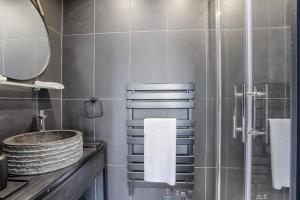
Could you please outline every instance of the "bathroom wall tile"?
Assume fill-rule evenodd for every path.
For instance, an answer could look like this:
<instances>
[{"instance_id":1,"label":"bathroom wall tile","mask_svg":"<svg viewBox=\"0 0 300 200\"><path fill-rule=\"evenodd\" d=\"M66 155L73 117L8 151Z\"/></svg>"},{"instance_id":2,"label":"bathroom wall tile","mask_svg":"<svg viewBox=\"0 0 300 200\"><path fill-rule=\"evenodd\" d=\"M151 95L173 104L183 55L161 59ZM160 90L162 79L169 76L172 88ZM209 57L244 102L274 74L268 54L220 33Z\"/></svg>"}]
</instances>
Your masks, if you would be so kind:
<instances>
[{"instance_id":1,"label":"bathroom wall tile","mask_svg":"<svg viewBox=\"0 0 300 200\"><path fill-rule=\"evenodd\" d=\"M126 112L125 101L121 100L103 100L103 113L104 113L103 117L96 119L96 139L102 140L107 142L108 164L119 165L123 165L127 164L127 146L126 137L127 139L126 130Z\"/></svg>"},{"instance_id":2,"label":"bathroom wall tile","mask_svg":"<svg viewBox=\"0 0 300 200\"><path fill-rule=\"evenodd\" d=\"M239 137L235 139L232 136L232 130L233 132L232 123L233 125L232 118L233 115L232 110L233 110L232 105L232 99L225 99L222 101L223 107L222 114L222 136L221 141L222 145L221 154L222 159L221 163L222 167L243 167L244 162L244 150L243 143L241 142L241 138L240 134Z\"/></svg>"},{"instance_id":3,"label":"bathroom wall tile","mask_svg":"<svg viewBox=\"0 0 300 200\"><path fill-rule=\"evenodd\" d=\"M253 25L253 27L257 28L258 27L283 27L284 25L284 19L285 8L284 4L285 4L284 0L267 0L263 1L259 0L254 0L252 4Z\"/></svg>"},{"instance_id":4,"label":"bathroom wall tile","mask_svg":"<svg viewBox=\"0 0 300 200\"><path fill-rule=\"evenodd\" d=\"M84 116L84 101L78 100L63 100L62 103L62 127L63 129L72 130L78 130L82 131L83 136L84 140L93 140L94 138L94 123L95 123L94 119L86 119Z\"/></svg>"},{"instance_id":5,"label":"bathroom wall tile","mask_svg":"<svg viewBox=\"0 0 300 200\"><path fill-rule=\"evenodd\" d=\"M94 0L87 0L83 1L79 0L64 0L63 4L63 23L64 25L63 30L64 34L74 34L93 33L94 31Z\"/></svg>"},{"instance_id":6,"label":"bathroom wall tile","mask_svg":"<svg viewBox=\"0 0 300 200\"><path fill-rule=\"evenodd\" d=\"M94 39L92 35L78 35L74 36L65 36L63 39L63 70L62 74L63 78L63 83L65 86L66 90L64 90L63 95L64 98L90 98L93 94L93 69L94 43Z\"/></svg>"},{"instance_id":7,"label":"bathroom wall tile","mask_svg":"<svg viewBox=\"0 0 300 200\"><path fill-rule=\"evenodd\" d=\"M217 112L216 108L217 102L215 99L208 99L207 102L207 120L206 124L207 130L206 149L206 167L216 167L216 138L217 134L216 123L216 118Z\"/></svg>"},{"instance_id":8,"label":"bathroom wall tile","mask_svg":"<svg viewBox=\"0 0 300 200\"><path fill-rule=\"evenodd\" d=\"M216 42L215 38L216 32L215 30L209 30L208 32L207 41L208 39L208 44L207 49L208 47L207 54L208 52L207 59L208 59L207 66L207 98L216 98L217 92L217 74L216 55Z\"/></svg>"},{"instance_id":9,"label":"bathroom wall tile","mask_svg":"<svg viewBox=\"0 0 300 200\"><path fill-rule=\"evenodd\" d=\"M244 1L236 0L223 0L221 3L221 28L225 29L242 28L244 27L244 17L245 13L244 8Z\"/></svg>"},{"instance_id":10,"label":"bathroom wall tile","mask_svg":"<svg viewBox=\"0 0 300 200\"><path fill-rule=\"evenodd\" d=\"M206 18L207 12L207 8L206 1L198 0L188 0L184 1L172 0L167 0L168 8L168 28L171 29L203 29L207 28L207 16Z\"/></svg>"},{"instance_id":11,"label":"bathroom wall tile","mask_svg":"<svg viewBox=\"0 0 300 200\"><path fill-rule=\"evenodd\" d=\"M125 98L126 85L129 81L129 34L125 33L126 34L104 34L96 35L96 39L95 66L96 66L95 73L95 84L96 96L102 98Z\"/></svg>"},{"instance_id":12,"label":"bathroom wall tile","mask_svg":"<svg viewBox=\"0 0 300 200\"><path fill-rule=\"evenodd\" d=\"M121 200L119 199L125 200L129 200L129 192L127 184L127 167L125 166L108 166L108 200Z\"/></svg>"},{"instance_id":13,"label":"bathroom wall tile","mask_svg":"<svg viewBox=\"0 0 300 200\"><path fill-rule=\"evenodd\" d=\"M207 168L206 171L206 200L210 200L215 199L216 193L216 168Z\"/></svg>"},{"instance_id":14,"label":"bathroom wall tile","mask_svg":"<svg viewBox=\"0 0 300 200\"><path fill-rule=\"evenodd\" d=\"M169 32L168 47L168 81L173 83L182 82L195 82L196 86L196 92L198 98L204 98L206 94L206 40L206 31L201 30L199 31L179 31Z\"/></svg>"},{"instance_id":15,"label":"bathroom wall tile","mask_svg":"<svg viewBox=\"0 0 300 200\"><path fill-rule=\"evenodd\" d=\"M205 200L205 182L205 168L195 168L194 170L195 175L195 179L194 181L195 183L194 188L198 188L194 191L193 195L193 199L196 200L203 200L201 199Z\"/></svg>"},{"instance_id":16,"label":"bathroom wall tile","mask_svg":"<svg viewBox=\"0 0 300 200\"><path fill-rule=\"evenodd\" d=\"M271 118L285 118L285 111L286 107L285 106L287 102L286 101L288 100L282 99L269 99L267 100L268 104L268 117Z\"/></svg>"},{"instance_id":17,"label":"bathroom wall tile","mask_svg":"<svg viewBox=\"0 0 300 200\"><path fill-rule=\"evenodd\" d=\"M216 169L214 168L195 168L194 174L195 172L195 182L193 196L193 200L211 200L215 199L216 190L215 182L216 178L215 175ZM224 199L222 198L221 198L222 200Z\"/></svg>"},{"instance_id":18,"label":"bathroom wall tile","mask_svg":"<svg viewBox=\"0 0 300 200\"><path fill-rule=\"evenodd\" d=\"M195 160L195 166L198 167L205 167L206 165L206 151L207 145L206 147L207 134L206 130L207 126L206 116L206 103L205 99L200 99L198 100L197 101L197 106L195 109L195 114L196 126L194 150Z\"/></svg>"},{"instance_id":19,"label":"bathroom wall tile","mask_svg":"<svg viewBox=\"0 0 300 200\"><path fill-rule=\"evenodd\" d=\"M25 133L36 130L36 126L35 109L36 101L33 99L0 99L0 145L4 139L18 134Z\"/></svg>"},{"instance_id":20,"label":"bathroom wall tile","mask_svg":"<svg viewBox=\"0 0 300 200\"><path fill-rule=\"evenodd\" d=\"M134 191L134 195L130 198L133 200L142 200L140 199L147 200L158 200L162 199L163 196L166 195L166 189L152 188L136 188Z\"/></svg>"},{"instance_id":21,"label":"bathroom wall tile","mask_svg":"<svg viewBox=\"0 0 300 200\"><path fill-rule=\"evenodd\" d=\"M245 71L244 62L244 30L223 30L222 33L222 85L222 89L223 97L228 98L232 98L232 92L233 86L245 82L244 75Z\"/></svg>"},{"instance_id":22,"label":"bathroom wall tile","mask_svg":"<svg viewBox=\"0 0 300 200\"><path fill-rule=\"evenodd\" d=\"M38 99L38 110L43 110L47 109L46 113L47 117L45 121L46 130L54 130L61 129L61 100L57 99ZM50 109L52 110L47 110Z\"/></svg>"},{"instance_id":23,"label":"bathroom wall tile","mask_svg":"<svg viewBox=\"0 0 300 200\"><path fill-rule=\"evenodd\" d=\"M207 6L208 8L207 9L208 25L207 24L208 29L215 29L216 27L216 8L215 10L216 6L215 8L216 4L216 0L212 0L207 2L208 6Z\"/></svg>"},{"instance_id":24,"label":"bathroom wall tile","mask_svg":"<svg viewBox=\"0 0 300 200\"><path fill-rule=\"evenodd\" d=\"M132 18L131 19L131 30L159 30L166 29L167 27L167 17L166 0L132 0L131 3Z\"/></svg>"},{"instance_id":25,"label":"bathroom wall tile","mask_svg":"<svg viewBox=\"0 0 300 200\"><path fill-rule=\"evenodd\" d=\"M60 33L62 33L62 25L61 27L62 19L62 1L64 0L43 0L45 1L41 1L41 3L45 16L46 23L52 28L53 28Z\"/></svg>"},{"instance_id":26,"label":"bathroom wall tile","mask_svg":"<svg viewBox=\"0 0 300 200\"><path fill-rule=\"evenodd\" d=\"M278 82L285 83L285 46L284 29L260 29L258 30L253 30L253 49L256 49L253 52L253 78L255 82Z\"/></svg>"},{"instance_id":27,"label":"bathroom wall tile","mask_svg":"<svg viewBox=\"0 0 300 200\"><path fill-rule=\"evenodd\" d=\"M239 200L243 199L244 195L244 170L242 169L226 169L228 170L227 175L227 199L230 200Z\"/></svg>"},{"instance_id":28,"label":"bathroom wall tile","mask_svg":"<svg viewBox=\"0 0 300 200\"><path fill-rule=\"evenodd\" d=\"M221 175L220 186L221 187L220 194L222 200L224 199L225 200L227 199L227 174L228 169L226 168L221 168L220 173L221 171Z\"/></svg>"},{"instance_id":29,"label":"bathroom wall tile","mask_svg":"<svg viewBox=\"0 0 300 200\"><path fill-rule=\"evenodd\" d=\"M290 87L288 87L291 83L291 64L292 66L291 59L292 56L291 51L291 30L292 29L288 28L286 29L285 30L285 67L286 65L285 72L285 81L287 86L286 89L286 97L289 98L290 98Z\"/></svg>"},{"instance_id":30,"label":"bathroom wall tile","mask_svg":"<svg viewBox=\"0 0 300 200\"><path fill-rule=\"evenodd\" d=\"M95 20L95 25L96 33L109 32L120 32L129 31L130 21L130 0L96 0L95 11L96 11L95 16L96 22Z\"/></svg>"},{"instance_id":31,"label":"bathroom wall tile","mask_svg":"<svg viewBox=\"0 0 300 200\"><path fill-rule=\"evenodd\" d=\"M61 75L61 69L62 71L61 62L61 57L62 53L61 48L61 36L55 32L51 30L49 30L50 41L51 47L51 55L49 63L44 71L41 75L37 77L37 80L41 81L45 81L61 83L62 76ZM49 92L51 97L54 98L59 98L61 93L60 91L54 90L50 90Z\"/></svg>"},{"instance_id":32,"label":"bathroom wall tile","mask_svg":"<svg viewBox=\"0 0 300 200\"><path fill-rule=\"evenodd\" d=\"M290 27L291 25L291 15L292 11L291 8L292 10L291 0L285 0L285 11L286 9L285 14L285 26Z\"/></svg>"},{"instance_id":33,"label":"bathroom wall tile","mask_svg":"<svg viewBox=\"0 0 300 200\"><path fill-rule=\"evenodd\" d=\"M167 37L166 32L162 31L155 32L150 32L132 33L131 38L132 42L131 45L131 82L144 82L157 83L162 82L160 83L166 82L167 70Z\"/></svg>"},{"instance_id":34,"label":"bathroom wall tile","mask_svg":"<svg viewBox=\"0 0 300 200\"><path fill-rule=\"evenodd\" d=\"M3 25L1 22L0 27L0 40L3 40L3 36L4 38L3 33ZM0 19L2 22L3 18L3 9L1 6L0 11Z\"/></svg>"}]
</instances>

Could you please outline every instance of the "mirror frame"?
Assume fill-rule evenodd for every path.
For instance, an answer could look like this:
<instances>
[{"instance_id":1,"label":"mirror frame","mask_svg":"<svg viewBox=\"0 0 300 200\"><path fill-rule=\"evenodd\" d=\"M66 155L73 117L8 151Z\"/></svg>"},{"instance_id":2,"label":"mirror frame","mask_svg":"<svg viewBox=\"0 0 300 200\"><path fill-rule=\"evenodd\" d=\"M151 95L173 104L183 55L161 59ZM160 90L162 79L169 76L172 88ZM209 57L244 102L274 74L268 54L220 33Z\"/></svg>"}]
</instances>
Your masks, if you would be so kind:
<instances>
[{"instance_id":1,"label":"mirror frame","mask_svg":"<svg viewBox=\"0 0 300 200\"><path fill-rule=\"evenodd\" d=\"M34 79L41 75L45 71L49 64L51 59L52 54L51 50L52 51L50 36L47 24L45 18L41 9L38 5L40 5L39 0L28 0L33 6L36 10L40 16L42 20L45 27L48 39L49 49L49 55L48 53L47 59L44 65L41 69L40 72L36 73L35 76L31 77L32 78L17 79L12 77L8 77L4 74L1 75L9 79L20 81L26 81Z\"/></svg>"}]
</instances>

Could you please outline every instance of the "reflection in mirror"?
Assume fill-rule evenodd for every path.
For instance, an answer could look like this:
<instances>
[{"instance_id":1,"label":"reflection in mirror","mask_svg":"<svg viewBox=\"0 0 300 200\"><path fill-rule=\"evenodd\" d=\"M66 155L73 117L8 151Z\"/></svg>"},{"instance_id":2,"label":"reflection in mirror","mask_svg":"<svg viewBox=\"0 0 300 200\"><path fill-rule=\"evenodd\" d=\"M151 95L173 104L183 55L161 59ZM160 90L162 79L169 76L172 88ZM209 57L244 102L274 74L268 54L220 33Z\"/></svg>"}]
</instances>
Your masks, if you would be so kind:
<instances>
[{"instance_id":1,"label":"reflection in mirror","mask_svg":"<svg viewBox=\"0 0 300 200\"><path fill-rule=\"evenodd\" d=\"M47 66L50 58L50 44L46 27L43 19L34 4L29 0L0 0L0 74L7 77L19 80L26 80L34 78L43 72Z\"/></svg>"}]
</instances>

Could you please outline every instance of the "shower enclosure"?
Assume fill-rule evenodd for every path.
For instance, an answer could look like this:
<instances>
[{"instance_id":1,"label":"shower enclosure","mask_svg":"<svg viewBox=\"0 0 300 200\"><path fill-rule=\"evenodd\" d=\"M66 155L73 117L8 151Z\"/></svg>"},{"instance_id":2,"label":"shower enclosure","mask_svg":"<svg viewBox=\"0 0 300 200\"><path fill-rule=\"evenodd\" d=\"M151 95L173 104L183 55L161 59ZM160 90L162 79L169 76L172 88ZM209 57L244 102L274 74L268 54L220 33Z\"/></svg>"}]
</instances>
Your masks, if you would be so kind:
<instances>
[{"instance_id":1,"label":"shower enclosure","mask_svg":"<svg viewBox=\"0 0 300 200\"><path fill-rule=\"evenodd\" d=\"M274 162L273 158L275 150L270 137L270 119L290 119L290 92L291 52L291 0L210 0L208 4L209 9L209 28L213 36L210 40L210 56L216 60L210 66L216 77L217 121L216 125L217 129L216 142L217 149L216 158L216 200L222 200L289 200L289 186L274 187ZM289 150L290 145L281 145L281 150ZM290 132L286 132L286 138L290 138ZM290 170L286 170L287 177Z\"/></svg>"}]
</instances>

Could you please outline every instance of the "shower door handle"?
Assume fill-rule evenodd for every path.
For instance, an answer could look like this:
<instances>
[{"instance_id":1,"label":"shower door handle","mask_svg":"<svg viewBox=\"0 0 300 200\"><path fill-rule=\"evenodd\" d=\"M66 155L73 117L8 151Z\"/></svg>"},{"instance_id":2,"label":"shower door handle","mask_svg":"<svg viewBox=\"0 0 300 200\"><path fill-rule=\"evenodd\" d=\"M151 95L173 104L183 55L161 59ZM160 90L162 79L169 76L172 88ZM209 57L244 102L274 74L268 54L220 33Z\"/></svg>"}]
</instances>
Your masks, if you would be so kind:
<instances>
[{"instance_id":1,"label":"shower door handle","mask_svg":"<svg viewBox=\"0 0 300 200\"><path fill-rule=\"evenodd\" d=\"M257 106L257 102L258 98L261 98L265 96L267 97L267 93L265 92L259 92L255 86L254 87L252 92L248 92L247 95L252 97L252 109L253 107L252 116L252 128L249 130L247 130L247 134L250 135L251 135L255 138L256 136L260 136L261 135L266 136L267 134L267 116L268 104L266 100L266 102L265 121L266 125L265 131L261 131L257 130L256 122L257 118L256 119L257 112L256 114Z\"/></svg>"},{"instance_id":2,"label":"shower door handle","mask_svg":"<svg viewBox=\"0 0 300 200\"><path fill-rule=\"evenodd\" d=\"M234 86L233 89L233 138L237 138L238 136L238 132L241 132L242 134L242 140L244 143L245 139L245 132L246 134L245 125L245 98L246 93L245 88L245 84L243 84L242 87L242 91L241 93L237 92L237 86ZM238 116L237 118L238 112L238 104L240 98L241 100L242 105L241 107L242 123L241 127L238 127L238 120L237 122Z\"/></svg>"}]
</instances>

